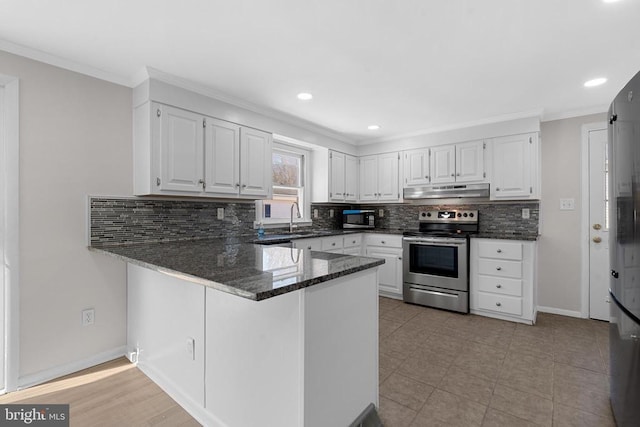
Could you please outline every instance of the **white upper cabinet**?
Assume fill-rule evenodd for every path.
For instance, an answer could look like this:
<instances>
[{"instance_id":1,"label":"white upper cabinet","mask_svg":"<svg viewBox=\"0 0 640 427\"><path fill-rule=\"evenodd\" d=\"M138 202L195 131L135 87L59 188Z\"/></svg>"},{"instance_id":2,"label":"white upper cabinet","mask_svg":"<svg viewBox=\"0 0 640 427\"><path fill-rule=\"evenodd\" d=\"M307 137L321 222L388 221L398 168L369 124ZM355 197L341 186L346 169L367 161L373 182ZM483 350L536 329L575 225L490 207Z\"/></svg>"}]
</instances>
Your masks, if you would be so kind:
<instances>
[{"instance_id":1,"label":"white upper cabinet","mask_svg":"<svg viewBox=\"0 0 640 427\"><path fill-rule=\"evenodd\" d=\"M539 146L537 133L522 134L495 138L490 141L490 156L491 160L490 171L491 180L490 199L495 200L508 200L539 199Z\"/></svg>"},{"instance_id":2,"label":"white upper cabinet","mask_svg":"<svg viewBox=\"0 0 640 427\"><path fill-rule=\"evenodd\" d=\"M330 190L329 199L332 201L345 201L345 176L346 154L334 151L329 151L329 158L330 182Z\"/></svg>"},{"instance_id":3,"label":"white upper cabinet","mask_svg":"<svg viewBox=\"0 0 640 427\"><path fill-rule=\"evenodd\" d=\"M398 201L400 198L399 175L399 152L393 152L384 154L360 157L360 179L359 181L360 191L359 201Z\"/></svg>"},{"instance_id":4,"label":"white upper cabinet","mask_svg":"<svg viewBox=\"0 0 640 427\"><path fill-rule=\"evenodd\" d=\"M240 126L225 121L209 118L206 122L205 153L205 180L206 184L205 191L208 193L213 193L234 195L238 193L238 186L240 178L240 146L238 142L240 133Z\"/></svg>"},{"instance_id":5,"label":"white upper cabinet","mask_svg":"<svg viewBox=\"0 0 640 427\"><path fill-rule=\"evenodd\" d=\"M245 197L258 198L267 198L271 196L272 190L272 135L266 132L246 127L241 127L240 132L240 195Z\"/></svg>"},{"instance_id":6,"label":"white upper cabinet","mask_svg":"<svg viewBox=\"0 0 640 427\"><path fill-rule=\"evenodd\" d=\"M345 157L345 201L356 202L358 198L358 160L355 156L347 155Z\"/></svg>"},{"instance_id":7,"label":"white upper cabinet","mask_svg":"<svg viewBox=\"0 0 640 427\"><path fill-rule=\"evenodd\" d=\"M147 102L134 109L134 195L183 195L209 197L239 197L256 199L271 197L271 164L272 138L271 134L191 112L153 102Z\"/></svg>"},{"instance_id":8,"label":"white upper cabinet","mask_svg":"<svg viewBox=\"0 0 640 427\"><path fill-rule=\"evenodd\" d=\"M423 149L404 151L404 187L422 186L430 183L430 166L429 162L430 156L430 149L427 148Z\"/></svg>"},{"instance_id":9,"label":"white upper cabinet","mask_svg":"<svg viewBox=\"0 0 640 427\"><path fill-rule=\"evenodd\" d=\"M455 162L456 176L455 178L456 182L476 182L485 180L484 159L484 141L474 141L465 143L456 144L456 158Z\"/></svg>"},{"instance_id":10,"label":"white upper cabinet","mask_svg":"<svg viewBox=\"0 0 640 427\"><path fill-rule=\"evenodd\" d=\"M443 146L431 147L431 161L430 165L431 173L431 183L435 184L438 183L446 183L455 181L455 145L445 145Z\"/></svg>"},{"instance_id":11,"label":"white upper cabinet","mask_svg":"<svg viewBox=\"0 0 640 427\"><path fill-rule=\"evenodd\" d=\"M160 167L156 184L161 191L198 192L202 191L203 173L202 153L203 143L203 116L171 107L164 106L156 108L156 126L159 130L159 139L160 149L159 153Z\"/></svg>"}]
</instances>

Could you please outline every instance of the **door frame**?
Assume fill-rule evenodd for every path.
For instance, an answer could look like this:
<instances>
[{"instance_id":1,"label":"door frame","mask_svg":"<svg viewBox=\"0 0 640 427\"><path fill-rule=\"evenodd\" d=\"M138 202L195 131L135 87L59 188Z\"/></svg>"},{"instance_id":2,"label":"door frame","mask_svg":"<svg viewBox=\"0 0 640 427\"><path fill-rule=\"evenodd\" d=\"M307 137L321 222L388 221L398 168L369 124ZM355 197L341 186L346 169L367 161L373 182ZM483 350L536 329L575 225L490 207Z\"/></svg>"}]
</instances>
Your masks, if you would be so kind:
<instances>
[{"instance_id":1,"label":"door frame","mask_svg":"<svg viewBox=\"0 0 640 427\"><path fill-rule=\"evenodd\" d=\"M589 318L590 313L589 304L589 251L590 231L589 219L590 205L589 182L589 132L599 130L607 130L607 123L604 121L600 122L595 122L582 125L581 150L581 187L582 191L581 210L581 234L580 232L581 249L581 317L585 318Z\"/></svg>"},{"instance_id":2,"label":"door frame","mask_svg":"<svg viewBox=\"0 0 640 427\"><path fill-rule=\"evenodd\" d=\"M2 100L3 126L4 131L0 137L0 151L5 154L0 157L0 170L5 172L0 177L0 206L4 221L4 237L0 243L4 252L4 257L0 279L3 283L5 300L4 309L5 328L4 332L4 365L0 369L4 369L5 384L0 384L0 393L14 391L18 388L19 360L19 282L20 277L19 252L19 78L0 74L0 88L3 92Z\"/></svg>"}]
</instances>

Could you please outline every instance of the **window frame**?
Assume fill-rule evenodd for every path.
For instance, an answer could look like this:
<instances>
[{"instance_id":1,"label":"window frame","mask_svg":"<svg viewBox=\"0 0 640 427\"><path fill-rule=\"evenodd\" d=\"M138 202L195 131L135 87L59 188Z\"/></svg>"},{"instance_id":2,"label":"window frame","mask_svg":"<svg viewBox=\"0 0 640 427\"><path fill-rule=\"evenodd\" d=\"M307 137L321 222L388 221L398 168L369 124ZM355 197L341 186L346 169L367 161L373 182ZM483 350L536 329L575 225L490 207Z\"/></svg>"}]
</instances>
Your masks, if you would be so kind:
<instances>
[{"instance_id":1,"label":"window frame","mask_svg":"<svg viewBox=\"0 0 640 427\"><path fill-rule=\"evenodd\" d=\"M294 215L293 222L296 226L308 226L312 225L311 212L311 197L310 178L311 150L304 147L274 139L273 144L273 152L279 151L280 152L289 153L301 156L301 163L302 173L300 177L301 183L303 203L299 206L302 217L297 219ZM261 222L264 228L279 228L289 225L289 220L284 221L280 218L275 219L269 218L264 218L264 204L265 200L256 200L255 207L255 215L254 228L258 228ZM272 198L273 196L273 182L272 184Z\"/></svg>"}]
</instances>

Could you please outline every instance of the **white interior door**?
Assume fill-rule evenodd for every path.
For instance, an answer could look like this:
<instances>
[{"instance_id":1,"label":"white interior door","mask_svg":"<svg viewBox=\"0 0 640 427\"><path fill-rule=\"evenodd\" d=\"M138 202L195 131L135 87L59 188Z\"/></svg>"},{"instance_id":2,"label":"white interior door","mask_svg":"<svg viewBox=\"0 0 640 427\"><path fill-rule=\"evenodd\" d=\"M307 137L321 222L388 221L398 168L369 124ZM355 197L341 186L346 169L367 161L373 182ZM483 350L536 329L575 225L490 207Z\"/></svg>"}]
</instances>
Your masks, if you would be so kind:
<instances>
[{"instance_id":1,"label":"white interior door","mask_svg":"<svg viewBox=\"0 0 640 427\"><path fill-rule=\"evenodd\" d=\"M589 270L589 318L609 321L609 299L608 295L609 273L609 244L608 191L608 166L607 143L607 129L589 131Z\"/></svg>"}]
</instances>

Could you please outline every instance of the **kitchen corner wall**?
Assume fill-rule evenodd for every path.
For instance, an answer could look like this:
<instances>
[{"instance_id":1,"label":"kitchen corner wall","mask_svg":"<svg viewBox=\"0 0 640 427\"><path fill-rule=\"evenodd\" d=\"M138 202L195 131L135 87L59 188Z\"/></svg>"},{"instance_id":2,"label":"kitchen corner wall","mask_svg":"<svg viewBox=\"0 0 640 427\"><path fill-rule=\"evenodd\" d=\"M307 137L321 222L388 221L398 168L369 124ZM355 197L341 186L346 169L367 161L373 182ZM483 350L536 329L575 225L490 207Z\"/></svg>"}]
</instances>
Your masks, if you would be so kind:
<instances>
[{"instance_id":1,"label":"kitchen corner wall","mask_svg":"<svg viewBox=\"0 0 640 427\"><path fill-rule=\"evenodd\" d=\"M87 194L131 195L132 191L132 139L131 89L0 51L0 73L19 78L20 164L20 231L19 382L78 366L83 361L94 360L123 348L126 342L126 267L121 261L90 252L86 248L86 216ZM95 324L86 328L81 325L81 310L95 307Z\"/></svg>"},{"instance_id":2,"label":"kitchen corner wall","mask_svg":"<svg viewBox=\"0 0 640 427\"><path fill-rule=\"evenodd\" d=\"M541 131L542 197L541 203L542 235L539 240L538 285L538 306L554 309L560 313L578 316L582 310L581 299L582 286L581 279L581 253L583 245L582 239L581 218L589 212L582 212L581 181L581 149L582 125L606 121L604 113L542 123ZM560 198L575 198L575 210L559 210Z\"/></svg>"}]
</instances>

